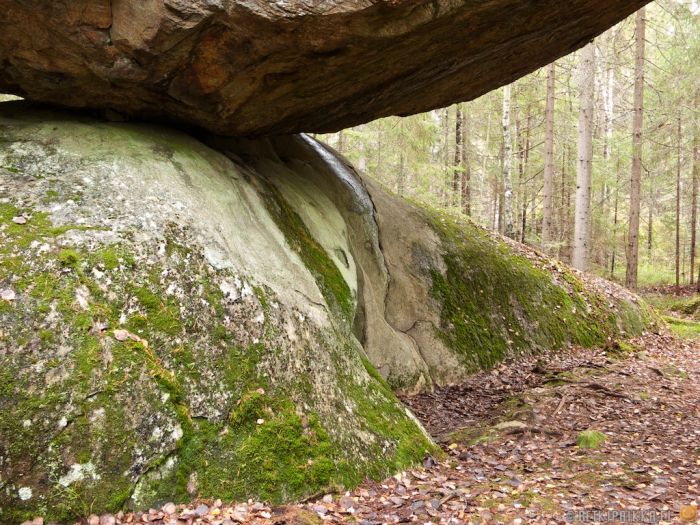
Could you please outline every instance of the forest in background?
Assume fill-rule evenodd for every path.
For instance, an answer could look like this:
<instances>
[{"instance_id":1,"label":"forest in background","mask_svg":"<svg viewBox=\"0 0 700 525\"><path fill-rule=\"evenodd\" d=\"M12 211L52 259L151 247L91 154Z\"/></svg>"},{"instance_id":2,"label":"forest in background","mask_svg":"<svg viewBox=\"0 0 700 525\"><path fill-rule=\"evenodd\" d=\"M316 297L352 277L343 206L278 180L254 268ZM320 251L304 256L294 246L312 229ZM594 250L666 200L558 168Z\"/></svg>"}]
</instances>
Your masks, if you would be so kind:
<instances>
[{"instance_id":1,"label":"forest in background","mask_svg":"<svg viewBox=\"0 0 700 525\"><path fill-rule=\"evenodd\" d=\"M633 288L658 284L697 283L698 172L700 168L700 85L696 82L700 71L700 7L697 2L662 0L648 6L595 39L592 44L505 87L468 102L405 118L391 117L319 137L343 153L357 168L403 196L470 216L476 223L548 252L577 267L622 282ZM633 239L637 220L639 236ZM638 278L630 273L638 267Z\"/></svg>"}]
</instances>

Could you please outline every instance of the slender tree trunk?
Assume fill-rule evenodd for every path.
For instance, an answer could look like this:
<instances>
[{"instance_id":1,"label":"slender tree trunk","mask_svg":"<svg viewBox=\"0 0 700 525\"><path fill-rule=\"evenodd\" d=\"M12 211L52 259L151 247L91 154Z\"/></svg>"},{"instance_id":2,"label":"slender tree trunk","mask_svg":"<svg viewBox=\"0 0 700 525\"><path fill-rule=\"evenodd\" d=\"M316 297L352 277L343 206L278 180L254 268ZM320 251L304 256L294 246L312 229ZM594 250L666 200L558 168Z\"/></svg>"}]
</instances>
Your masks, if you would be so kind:
<instances>
[{"instance_id":1,"label":"slender tree trunk","mask_svg":"<svg viewBox=\"0 0 700 525\"><path fill-rule=\"evenodd\" d=\"M642 148L643 105L644 83L645 28L645 9L641 8L636 14L636 47L635 70L633 130L633 153L630 183L630 197L629 226L627 250L626 286L635 291L637 287L638 251L640 212L640 192Z\"/></svg>"},{"instance_id":2,"label":"slender tree trunk","mask_svg":"<svg viewBox=\"0 0 700 525\"><path fill-rule=\"evenodd\" d=\"M693 155L692 174L691 215L691 225L690 254L690 284L694 285L696 246L697 220L698 182L698 150L697 131L694 130L693 139Z\"/></svg>"},{"instance_id":3,"label":"slender tree trunk","mask_svg":"<svg viewBox=\"0 0 700 525\"><path fill-rule=\"evenodd\" d=\"M595 77L595 45L593 41L582 49L579 75L580 109L578 131L578 153L575 214L572 265L582 271L586 271L588 267L590 236L590 211L591 189L593 120Z\"/></svg>"},{"instance_id":4,"label":"slender tree trunk","mask_svg":"<svg viewBox=\"0 0 700 525\"><path fill-rule=\"evenodd\" d=\"M649 180L649 186L650 190L649 193L648 214L647 237L647 245L648 259L650 264L652 263L653 233L653 220L655 204L655 198L653 185L650 180L652 177L651 172L647 169L647 177Z\"/></svg>"},{"instance_id":5,"label":"slender tree trunk","mask_svg":"<svg viewBox=\"0 0 700 525\"><path fill-rule=\"evenodd\" d=\"M675 281L676 295L680 295L680 212L681 190L681 118L678 116L677 125L677 152L676 175L676 200L675 233Z\"/></svg>"},{"instance_id":6,"label":"slender tree trunk","mask_svg":"<svg viewBox=\"0 0 700 525\"><path fill-rule=\"evenodd\" d=\"M405 193L406 176L405 169L405 146L403 128L403 122L400 122L399 127L400 136L399 143L399 164L398 169L396 187L397 185L397 194L402 197Z\"/></svg>"},{"instance_id":7,"label":"slender tree trunk","mask_svg":"<svg viewBox=\"0 0 700 525\"><path fill-rule=\"evenodd\" d=\"M531 108L528 103L527 112L525 134L525 138L520 158L521 159L519 172L521 189L522 203L521 205L522 209L521 236L520 241L525 244L526 240L527 229L528 195L528 189L527 180L530 143L531 117Z\"/></svg>"},{"instance_id":8,"label":"slender tree trunk","mask_svg":"<svg viewBox=\"0 0 700 525\"><path fill-rule=\"evenodd\" d=\"M344 133L342 130L338 132L337 137L337 142L336 147L339 152L343 153L345 149L345 138Z\"/></svg>"},{"instance_id":9,"label":"slender tree trunk","mask_svg":"<svg viewBox=\"0 0 700 525\"><path fill-rule=\"evenodd\" d=\"M512 146L510 114L511 110L511 85L506 85L503 89L503 111L502 116L503 138L503 202L504 232L506 236L513 238L515 234L514 229L512 166Z\"/></svg>"},{"instance_id":10,"label":"slender tree trunk","mask_svg":"<svg viewBox=\"0 0 700 525\"><path fill-rule=\"evenodd\" d=\"M564 233L568 230L568 212L569 208L568 204L569 200L568 195L567 167L568 149L568 144L564 144L562 149L561 172L559 217L558 226L558 238L559 242L558 257L563 260L568 256L565 244L563 241L565 237Z\"/></svg>"},{"instance_id":11,"label":"slender tree trunk","mask_svg":"<svg viewBox=\"0 0 700 525\"><path fill-rule=\"evenodd\" d=\"M615 27L610 30L610 46L608 64L605 71L604 88L605 131L604 157L607 163L610 160L612 147L612 138L614 118L614 99L615 77L615 70L612 57L616 57L616 40L618 29Z\"/></svg>"},{"instance_id":12,"label":"slender tree trunk","mask_svg":"<svg viewBox=\"0 0 700 525\"><path fill-rule=\"evenodd\" d=\"M456 109L455 126L455 143L454 158L452 180L452 204L459 207L461 195L460 186L462 175L464 168L462 164L463 158L462 145L463 133L463 116L461 106L457 105Z\"/></svg>"},{"instance_id":13,"label":"slender tree trunk","mask_svg":"<svg viewBox=\"0 0 700 525\"><path fill-rule=\"evenodd\" d=\"M471 163L469 154L470 144L468 133L469 124L466 113L462 111L462 156L461 163L463 168L462 172L461 191L461 208L463 213L467 216L471 216Z\"/></svg>"},{"instance_id":14,"label":"slender tree trunk","mask_svg":"<svg viewBox=\"0 0 700 525\"><path fill-rule=\"evenodd\" d=\"M693 242L693 256L694 256L696 236L697 216L697 198L698 186L700 183L700 146L698 143L698 136L697 123L694 122L694 126L693 131L694 135L693 142L693 190L692 223ZM700 265L699 267L697 281L697 291L700 292ZM700 91L698 91L695 96L696 102L696 109L698 106L697 102L700 102ZM694 270L691 266L691 275Z\"/></svg>"},{"instance_id":15,"label":"slender tree trunk","mask_svg":"<svg viewBox=\"0 0 700 525\"><path fill-rule=\"evenodd\" d=\"M542 247L545 252L549 252L552 239L552 210L554 178L554 113L555 91L555 64L551 63L548 68L547 90L545 116L545 149L544 172L543 205L542 236Z\"/></svg>"},{"instance_id":16,"label":"slender tree trunk","mask_svg":"<svg viewBox=\"0 0 700 525\"><path fill-rule=\"evenodd\" d=\"M489 160L489 156L491 136L491 131L492 115L489 110L487 118L487 122L486 137L484 147L485 153L482 158L481 174L482 180L481 188L487 187L488 182ZM484 215L488 215L488 204L484 203ZM487 194L484 190L483 195Z\"/></svg>"},{"instance_id":17,"label":"slender tree trunk","mask_svg":"<svg viewBox=\"0 0 700 525\"><path fill-rule=\"evenodd\" d=\"M441 201L444 207L448 207L450 204L450 193L445 187L450 185L450 168L451 164L450 147L450 138L451 132L449 108L444 108L443 132L444 138L443 160L444 166L444 171L445 175L443 184L441 184Z\"/></svg>"},{"instance_id":18,"label":"slender tree trunk","mask_svg":"<svg viewBox=\"0 0 700 525\"><path fill-rule=\"evenodd\" d=\"M618 219L619 197L620 162L620 159L618 155L616 165L616 174L615 195L614 204L613 227L613 238L611 258L611 266L610 277L612 281L614 278L616 259L616 245L617 237Z\"/></svg>"}]
</instances>

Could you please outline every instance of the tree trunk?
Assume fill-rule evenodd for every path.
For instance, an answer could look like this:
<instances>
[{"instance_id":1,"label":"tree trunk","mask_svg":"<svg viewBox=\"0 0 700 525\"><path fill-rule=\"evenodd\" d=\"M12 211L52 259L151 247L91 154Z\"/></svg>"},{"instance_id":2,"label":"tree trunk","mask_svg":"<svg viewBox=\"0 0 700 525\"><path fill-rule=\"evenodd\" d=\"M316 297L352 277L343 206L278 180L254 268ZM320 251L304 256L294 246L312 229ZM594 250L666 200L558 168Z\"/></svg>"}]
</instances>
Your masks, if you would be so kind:
<instances>
[{"instance_id":1,"label":"tree trunk","mask_svg":"<svg viewBox=\"0 0 700 525\"><path fill-rule=\"evenodd\" d=\"M454 158L452 180L452 204L459 207L461 195L460 186L462 175L464 168L462 164L463 156L462 148L463 130L463 115L460 105L457 105L456 109L455 126L455 143Z\"/></svg>"},{"instance_id":2,"label":"tree trunk","mask_svg":"<svg viewBox=\"0 0 700 525\"><path fill-rule=\"evenodd\" d=\"M681 181L680 177L681 173L681 118L678 116L677 125L677 147L676 180L676 195L675 238L675 287L676 295L680 295L680 211L681 189Z\"/></svg>"},{"instance_id":3,"label":"tree trunk","mask_svg":"<svg viewBox=\"0 0 700 525\"><path fill-rule=\"evenodd\" d=\"M646 169L647 173L647 179L649 179L649 187L650 189L649 194L648 213L647 236L647 242L648 262L652 264L653 233L653 223L655 203L655 196L653 184L651 184L651 180L652 176L650 171Z\"/></svg>"},{"instance_id":4,"label":"tree trunk","mask_svg":"<svg viewBox=\"0 0 700 525\"><path fill-rule=\"evenodd\" d=\"M633 290L637 290L638 251L640 212L640 191L642 147L643 105L644 83L645 26L645 9L641 8L636 14L636 47L635 70L633 130L633 153L630 182L630 201L628 238L627 251L626 286Z\"/></svg>"},{"instance_id":5,"label":"tree trunk","mask_svg":"<svg viewBox=\"0 0 700 525\"><path fill-rule=\"evenodd\" d=\"M545 149L544 172L543 205L542 236L542 247L545 252L549 252L551 248L550 244L552 240L552 212L554 173L554 113L555 91L555 64L551 63L548 68L547 90L545 116Z\"/></svg>"},{"instance_id":6,"label":"tree trunk","mask_svg":"<svg viewBox=\"0 0 700 525\"><path fill-rule=\"evenodd\" d=\"M512 169L512 146L510 114L511 108L511 85L506 85L503 89L503 111L502 116L503 138L503 210L504 234L510 238L514 238L513 197Z\"/></svg>"},{"instance_id":7,"label":"tree trunk","mask_svg":"<svg viewBox=\"0 0 700 525\"><path fill-rule=\"evenodd\" d=\"M615 27L610 30L610 46L608 62L605 72L603 100L604 98L605 126L604 156L606 163L610 160L612 145L612 138L614 118L614 99L615 73L614 64L612 58L617 56L616 43L618 28Z\"/></svg>"},{"instance_id":8,"label":"tree trunk","mask_svg":"<svg viewBox=\"0 0 700 525\"><path fill-rule=\"evenodd\" d=\"M578 154L575 213L572 265L582 271L586 271L588 267L590 236L590 211L591 189L593 120L595 77L595 45L593 41L582 49L579 75L580 109L578 131Z\"/></svg>"},{"instance_id":9,"label":"tree trunk","mask_svg":"<svg viewBox=\"0 0 700 525\"><path fill-rule=\"evenodd\" d=\"M345 140L344 133L342 130L338 132L337 137L337 141L336 148L339 152L343 153L345 149Z\"/></svg>"},{"instance_id":10,"label":"tree trunk","mask_svg":"<svg viewBox=\"0 0 700 525\"><path fill-rule=\"evenodd\" d=\"M614 278L616 259L616 244L617 238L618 218L619 196L620 163L620 159L618 154L616 165L616 173L615 194L614 205L613 228L613 238L611 258L611 264L610 279L613 280Z\"/></svg>"},{"instance_id":11,"label":"tree trunk","mask_svg":"<svg viewBox=\"0 0 700 525\"><path fill-rule=\"evenodd\" d=\"M521 234L520 242L525 243L527 230L528 195L527 179L530 144L530 133L532 122L530 105L528 103L527 112L524 147L521 151L520 177L520 181L522 200L522 211Z\"/></svg>"},{"instance_id":12,"label":"tree trunk","mask_svg":"<svg viewBox=\"0 0 700 525\"><path fill-rule=\"evenodd\" d=\"M450 138L451 132L449 108L444 108L443 132L444 136L444 141L443 158L445 178L443 184L441 184L441 201L443 206L448 207L450 204L450 193L446 188L446 184L449 185L451 160L450 151Z\"/></svg>"},{"instance_id":13,"label":"tree trunk","mask_svg":"<svg viewBox=\"0 0 700 525\"><path fill-rule=\"evenodd\" d=\"M698 182L698 150L697 131L694 129L693 136L693 154L692 175L691 214L690 265L690 284L694 285L696 245L697 219Z\"/></svg>"},{"instance_id":14,"label":"tree trunk","mask_svg":"<svg viewBox=\"0 0 700 525\"><path fill-rule=\"evenodd\" d=\"M469 146L470 144L468 134L468 120L465 112L462 112L462 157L461 161L462 167L461 194L461 208L463 213L467 216L471 216L471 169L469 153Z\"/></svg>"}]
</instances>

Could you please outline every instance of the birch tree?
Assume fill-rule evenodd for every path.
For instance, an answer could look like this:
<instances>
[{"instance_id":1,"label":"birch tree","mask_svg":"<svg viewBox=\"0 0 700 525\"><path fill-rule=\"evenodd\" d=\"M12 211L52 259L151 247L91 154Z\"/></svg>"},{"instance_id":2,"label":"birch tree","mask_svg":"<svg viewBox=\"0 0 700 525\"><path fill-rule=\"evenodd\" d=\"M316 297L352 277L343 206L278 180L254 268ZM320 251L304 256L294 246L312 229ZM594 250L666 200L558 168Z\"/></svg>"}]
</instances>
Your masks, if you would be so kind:
<instances>
[{"instance_id":1,"label":"birch tree","mask_svg":"<svg viewBox=\"0 0 700 525\"><path fill-rule=\"evenodd\" d=\"M555 64L553 63L548 66L547 75L547 84L545 118L545 147L544 170L543 203L542 234L541 233L542 247L545 251L549 251L552 238L552 209L554 186L554 113L555 91Z\"/></svg>"},{"instance_id":2,"label":"birch tree","mask_svg":"<svg viewBox=\"0 0 700 525\"><path fill-rule=\"evenodd\" d=\"M642 166L642 134L644 103L644 69L645 47L645 8L641 8L636 14L635 31L636 50L635 60L634 110L632 139L633 145L633 151L630 182L630 200L626 274L625 283L628 288L636 290L637 286L638 254L640 217L641 170Z\"/></svg>"},{"instance_id":3,"label":"birch tree","mask_svg":"<svg viewBox=\"0 0 700 525\"><path fill-rule=\"evenodd\" d=\"M512 165L511 111L511 85L506 85L503 89L503 107L502 118L503 140L503 208L504 234L509 237L514 238L515 233L514 229Z\"/></svg>"}]
</instances>

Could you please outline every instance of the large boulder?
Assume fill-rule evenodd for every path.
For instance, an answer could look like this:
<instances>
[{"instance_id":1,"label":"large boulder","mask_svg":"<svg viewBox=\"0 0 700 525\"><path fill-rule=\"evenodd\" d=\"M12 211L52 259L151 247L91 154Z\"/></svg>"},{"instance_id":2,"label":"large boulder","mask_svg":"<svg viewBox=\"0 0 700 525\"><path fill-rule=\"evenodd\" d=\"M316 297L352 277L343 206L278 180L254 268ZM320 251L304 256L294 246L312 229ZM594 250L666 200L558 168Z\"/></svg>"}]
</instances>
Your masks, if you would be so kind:
<instances>
[{"instance_id":1,"label":"large boulder","mask_svg":"<svg viewBox=\"0 0 700 525\"><path fill-rule=\"evenodd\" d=\"M573 50L645 4L648 0L572 0L568 1L472 0L288 0L272 2L265 0L73 0L64 3L45 0L0 0L0 92L14 93L30 99L76 108L106 108L139 118L169 120L192 124L225 135L253 135L332 131L388 115L414 113L473 98L517 78Z\"/></svg>"},{"instance_id":2,"label":"large boulder","mask_svg":"<svg viewBox=\"0 0 700 525\"><path fill-rule=\"evenodd\" d=\"M618 335L640 333L651 320L643 304L612 286L587 283L566 268L519 246L510 246L468 222L410 205L359 176L328 148L304 135L262 140L207 138L206 143L165 127L102 122L11 102L0 104L0 523L12 523L39 513L61 520L85 513L201 498L288 500L381 477L412 464L434 450L433 443L391 390L414 391L452 382L508 358L574 343L596 345Z\"/></svg>"}]
</instances>

